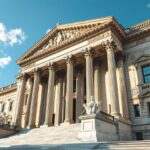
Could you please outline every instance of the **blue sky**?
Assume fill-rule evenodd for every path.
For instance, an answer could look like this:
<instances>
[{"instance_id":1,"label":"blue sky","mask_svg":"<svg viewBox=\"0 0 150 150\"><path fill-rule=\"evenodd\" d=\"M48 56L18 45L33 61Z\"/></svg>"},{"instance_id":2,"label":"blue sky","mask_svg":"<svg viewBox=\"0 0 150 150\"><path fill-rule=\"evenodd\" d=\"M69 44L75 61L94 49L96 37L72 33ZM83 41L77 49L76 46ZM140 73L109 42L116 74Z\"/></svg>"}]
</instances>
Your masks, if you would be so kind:
<instances>
[{"instance_id":1,"label":"blue sky","mask_svg":"<svg viewBox=\"0 0 150 150\"><path fill-rule=\"evenodd\" d=\"M19 72L19 66L16 65L16 60L26 51L41 38L44 36L47 30L53 28L57 22L61 22L61 24L69 23L84 20L99 18L107 16L115 16L118 21L126 28L145 20L150 19L150 0L0 0L0 87L7 85L11 83L16 82L16 76Z\"/></svg>"}]
</instances>

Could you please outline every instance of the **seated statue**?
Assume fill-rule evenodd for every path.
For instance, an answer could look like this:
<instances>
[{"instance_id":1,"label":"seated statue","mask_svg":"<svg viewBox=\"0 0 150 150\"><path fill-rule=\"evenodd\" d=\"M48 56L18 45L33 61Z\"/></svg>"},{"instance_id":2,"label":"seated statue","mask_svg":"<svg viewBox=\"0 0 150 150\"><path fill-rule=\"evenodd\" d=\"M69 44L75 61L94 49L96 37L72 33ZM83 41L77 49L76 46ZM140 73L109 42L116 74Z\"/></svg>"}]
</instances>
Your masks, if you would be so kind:
<instances>
[{"instance_id":1,"label":"seated statue","mask_svg":"<svg viewBox=\"0 0 150 150\"><path fill-rule=\"evenodd\" d=\"M83 110L82 114L92 115L90 114L96 114L100 112L99 104L92 98L91 99L88 103L84 102L83 104L84 112Z\"/></svg>"}]
</instances>

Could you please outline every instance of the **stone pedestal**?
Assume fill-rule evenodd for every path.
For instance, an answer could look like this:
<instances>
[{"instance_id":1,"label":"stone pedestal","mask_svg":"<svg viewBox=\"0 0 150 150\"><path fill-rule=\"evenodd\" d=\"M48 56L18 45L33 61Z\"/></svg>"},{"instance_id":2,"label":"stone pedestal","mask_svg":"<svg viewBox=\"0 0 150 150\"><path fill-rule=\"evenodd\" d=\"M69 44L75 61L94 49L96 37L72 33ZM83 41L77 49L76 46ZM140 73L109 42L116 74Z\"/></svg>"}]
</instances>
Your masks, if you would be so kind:
<instances>
[{"instance_id":1,"label":"stone pedestal","mask_svg":"<svg viewBox=\"0 0 150 150\"><path fill-rule=\"evenodd\" d=\"M79 138L86 142L90 142L105 141L113 141L118 140L118 136L117 131L116 124L112 117L110 116L106 117L106 116L100 113L98 114L94 114L90 115L80 116L79 119L81 119L81 130L78 136L79 136Z\"/></svg>"}]
</instances>

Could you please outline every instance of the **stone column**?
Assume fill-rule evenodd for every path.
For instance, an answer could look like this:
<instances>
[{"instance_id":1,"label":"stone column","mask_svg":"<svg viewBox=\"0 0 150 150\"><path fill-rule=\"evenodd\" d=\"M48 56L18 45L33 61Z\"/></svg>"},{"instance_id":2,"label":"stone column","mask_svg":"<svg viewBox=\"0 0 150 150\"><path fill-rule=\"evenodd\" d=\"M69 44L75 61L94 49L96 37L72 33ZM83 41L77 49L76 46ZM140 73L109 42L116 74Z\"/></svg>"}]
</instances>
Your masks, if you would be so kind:
<instances>
[{"instance_id":1,"label":"stone column","mask_svg":"<svg viewBox=\"0 0 150 150\"><path fill-rule=\"evenodd\" d=\"M123 57L121 54L118 58L118 63L117 61L118 68L118 72L119 70L118 75L119 79L118 84L118 89L119 99L121 114L122 114L124 118L128 119L129 117L128 110L127 95L125 80L124 69Z\"/></svg>"},{"instance_id":2,"label":"stone column","mask_svg":"<svg viewBox=\"0 0 150 150\"><path fill-rule=\"evenodd\" d=\"M94 92L93 87L94 89L93 84L93 58L90 50L88 49L87 48L85 52L86 64L86 102L88 103L94 95Z\"/></svg>"},{"instance_id":3,"label":"stone column","mask_svg":"<svg viewBox=\"0 0 150 150\"><path fill-rule=\"evenodd\" d=\"M62 120L62 113L61 115L62 111L62 95L63 93L62 88L63 84L62 86L63 80L62 81L63 77L62 73L59 73L58 75L56 89L56 109L55 120L55 124L56 126L60 124Z\"/></svg>"},{"instance_id":4,"label":"stone column","mask_svg":"<svg viewBox=\"0 0 150 150\"><path fill-rule=\"evenodd\" d=\"M0 102L0 114L2 110L2 102Z\"/></svg>"},{"instance_id":5,"label":"stone column","mask_svg":"<svg viewBox=\"0 0 150 150\"><path fill-rule=\"evenodd\" d=\"M55 76L55 72L54 65L52 64L50 64L49 69L48 85L47 97L46 108L45 121L44 125L48 126L52 126L53 124L53 120L54 104L54 86Z\"/></svg>"},{"instance_id":6,"label":"stone column","mask_svg":"<svg viewBox=\"0 0 150 150\"><path fill-rule=\"evenodd\" d=\"M43 87L42 80L39 85L38 97L37 102L38 100L37 107L37 112L36 123L36 127L40 127L41 123L41 119L42 111L41 113L42 109L43 95L43 89L44 91Z\"/></svg>"},{"instance_id":7,"label":"stone column","mask_svg":"<svg viewBox=\"0 0 150 150\"><path fill-rule=\"evenodd\" d=\"M66 92L66 74L64 72L63 81L63 92L62 97L63 95L62 100L62 122L64 122L65 118L65 106Z\"/></svg>"},{"instance_id":8,"label":"stone column","mask_svg":"<svg viewBox=\"0 0 150 150\"><path fill-rule=\"evenodd\" d=\"M83 104L85 99L85 76L84 67L82 70L81 84L81 109L83 108ZM82 111L84 110L80 110Z\"/></svg>"},{"instance_id":9,"label":"stone column","mask_svg":"<svg viewBox=\"0 0 150 150\"><path fill-rule=\"evenodd\" d=\"M72 57L68 57L66 61L67 65L67 78L66 93L66 97L65 112L65 123L72 123L73 121L73 62Z\"/></svg>"},{"instance_id":10,"label":"stone column","mask_svg":"<svg viewBox=\"0 0 150 150\"><path fill-rule=\"evenodd\" d=\"M76 123L79 123L80 122L79 117L81 113L81 106L82 108L81 103L81 97L82 99L81 95L81 91L82 77L82 68L81 67L77 67L76 70Z\"/></svg>"},{"instance_id":11,"label":"stone column","mask_svg":"<svg viewBox=\"0 0 150 150\"><path fill-rule=\"evenodd\" d=\"M17 95L18 93L17 98L17 102L16 105L17 103L16 111L13 123L14 126L21 127L22 112L23 108L24 100L24 96L26 87L27 77L26 75L23 75L19 78L20 82L17 89L18 90Z\"/></svg>"},{"instance_id":12,"label":"stone column","mask_svg":"<svg viewBox=\"0 0 150 150\"><path fill-rule=\"evenodd\" d=\"M95 100L97 103L97 105L98 103L101 111L102 109L101 108L102 104L101 95L101 89L100 74L100 62L95 62L94 67L94 96Z\"/></svg>"},{"instance_id":13,"label":"stone column","mask_svg":"<svg viewBox=\"0 0 150 150\"><path fill-rule=\"evenodd\" d=\"M43 89L44 87L43 92L43 97L42 110L41 121L41 125L44 125L45 121L46 110L46 106L47 94L48 83L47 82L43 82Z\"/></svg>"},{"instance_id":14,"label":"stone column","mask_svg":"<svg viewBox=\"0 0 150 150\"><path fill-rule=\"evenodd\" d=\"M30 108L32 95L33 85L33 81L34 80L30 79L28 81L30 85L28 86L30 86L29 89L29 93L27 103L26 113L25 120L25 127L27 127L29 120Z\"/></svg>"},{"instance_id":15,"label":"stone column","mask_svg":"<svg viewBox=\"0 0 150 150\"><path fill-rule=\"evenodd\" d=\"M40 79L39 70L35 70L34 73L34 78L33 89L31 103L30 110L29 121L29 125L28 123L29 128L33 128L36 127L36 123L35 125L36 121L37 104L38 93L39 87L39 81Z\"/></svg>"},{"instance_id":16,"label":"stone column","mask_svg":"<svg viewBox=\"0 0 150 150\"><path fill-rule=\"evenodd\" d=\"M116 64L115 60L114 51L115 46L114 43L107 43L106 49L107 55L108 70L109 74L109 80L110 86L109 84L110 89L111 105L111 110L112 110L111 114L114 116L120 116L119 110L118 97L117 79L116 76Z\"/></svg>"}]
</instances>

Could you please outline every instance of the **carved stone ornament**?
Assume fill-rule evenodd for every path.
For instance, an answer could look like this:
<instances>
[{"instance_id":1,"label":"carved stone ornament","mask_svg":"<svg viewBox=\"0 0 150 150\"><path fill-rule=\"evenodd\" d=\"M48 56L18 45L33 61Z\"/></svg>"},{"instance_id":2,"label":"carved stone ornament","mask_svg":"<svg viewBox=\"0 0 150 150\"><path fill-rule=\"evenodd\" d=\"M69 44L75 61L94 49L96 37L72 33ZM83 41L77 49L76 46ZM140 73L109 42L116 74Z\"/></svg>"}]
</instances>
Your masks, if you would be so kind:
<instances>
[{"instance_id":1,"label":"carved stone ornament","mask_svg":"<svg viewBox=\"0 0 150 150\"><path fill-rule=\"evenodd\" d=\"M49 41L44 44L37 52L38 53L40 53L49 48L51 48L57 46L63 42L63 41L72 39L79 35L79 32L64 32L60 31L58 32L50 39L49 40Z\"/></svg>"},{"instance_id":2,"label":"carved stone ornament","mask_svg":"<svg viewBox=\"0 0 150 150\"><path fill-rule=\"evenodd\" d=\"M10 115L6 115L4 112L1 116L0 114L0 125L9 124L12 120L12 116Z\"/></svg>"},{"instance_id":3,"label":"carved stone ornament","mask_svg":"<svg viewBox=\"0 0 150 150\"><path fill-rule=\"evenodd\" d=\"M91 101L85 104L84 102L83 106L87 115L96 114L100 113L99 104L93 99L91 99Z\"/></svg>"},{"instance_id":4,"label":"carved stone ornament","mask_svg":"<svg viewBox=\"0 0 150 150\"><path fill-rule=\"evenodd\" d=\"M118 47L117 46L114 40L112 38L108 40L107 40L104 42L102 42L102 46L108 51L114 50Z\"/></svg>"}]
</instances>

